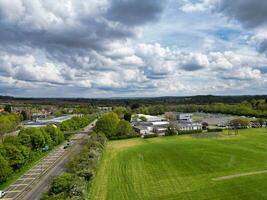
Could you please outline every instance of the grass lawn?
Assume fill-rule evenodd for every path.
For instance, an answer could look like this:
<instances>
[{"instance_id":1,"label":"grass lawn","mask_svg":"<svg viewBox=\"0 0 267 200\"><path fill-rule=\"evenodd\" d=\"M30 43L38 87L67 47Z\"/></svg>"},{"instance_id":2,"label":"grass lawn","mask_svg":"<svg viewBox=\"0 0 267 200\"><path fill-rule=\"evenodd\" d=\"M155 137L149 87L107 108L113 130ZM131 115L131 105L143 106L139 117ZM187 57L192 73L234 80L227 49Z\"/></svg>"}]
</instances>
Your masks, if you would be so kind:
<instances>
[{"instance_id":1,"label":"grass lawn","mask_svg":"<svg viewBox=\"0 0 267 200\"><path fill-rule=\"evenodd\" d=\"M162 137L149 139L140 139L142 138L109 142L106 150L101 161L99 169L90 189L90 200L149 200L202 200L206 199L215 200L237 200L241 199L248 200L256 200L267 199L267 173L256 174L247 176L236 177L223 180L212 180L214 178L257 171L267 170L267 129L249 129L245 130L241 130L239 136L228 136L222 132L220 137L193 137L189 135L183 136Z\"/></svg>"}]
</instances>

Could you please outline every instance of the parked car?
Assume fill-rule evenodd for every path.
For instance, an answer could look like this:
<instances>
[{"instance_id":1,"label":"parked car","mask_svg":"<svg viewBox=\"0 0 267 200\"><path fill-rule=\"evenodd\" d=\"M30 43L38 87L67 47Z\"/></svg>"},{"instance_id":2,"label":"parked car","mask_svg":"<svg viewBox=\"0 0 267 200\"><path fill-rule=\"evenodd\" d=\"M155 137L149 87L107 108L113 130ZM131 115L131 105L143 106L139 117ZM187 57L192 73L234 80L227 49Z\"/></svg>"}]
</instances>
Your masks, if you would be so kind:
<instances>
[{"instance_id":1,"label":"parked car","mask_svg":"<svg viewBox=\"0 0 267 200\"><path fill-rule=\"evenodd\" d=\"M2 191L0 191L0 198L3 198L6 194L6 192Z\"/></svg>"}]
</instances>

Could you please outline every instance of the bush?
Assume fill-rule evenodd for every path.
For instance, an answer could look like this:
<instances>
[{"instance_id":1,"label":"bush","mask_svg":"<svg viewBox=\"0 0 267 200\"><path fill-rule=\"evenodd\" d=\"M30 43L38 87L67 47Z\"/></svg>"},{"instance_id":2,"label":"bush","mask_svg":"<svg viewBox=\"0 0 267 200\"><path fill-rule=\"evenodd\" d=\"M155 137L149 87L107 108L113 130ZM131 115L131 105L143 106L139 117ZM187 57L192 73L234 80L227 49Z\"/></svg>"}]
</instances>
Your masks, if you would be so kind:
<instances>
[{"instance_id":1,"label":"bush","mask_svg":"<svg viewBox=\"0 0 267 200\"><path fill-rule=\"evenodd\" d=\"M97 166L99 161L105 144L107 140L103 133L98 133L92 132L90 139L79 154L69 161L67 165L67 173L63 173L63 174L55 178L50 189L48 193L43 196L42 200L52 200L56 198L61 199L61 198L66 199L86 199L85 192L88 183L95 175Z\"/></svg>"},{"instance_id":2,"label":"bush","mask_svg":"<svg viewBox=\"0 0 267 200\"><path fill-rule=\"evenodd\" d=\"M207 129L208 132L223 132L223 129L219 128L214 128L216 129Z\"/></svg>"},{"instance_id":3,"label":"bush","mask_svg":"<svg viewBox=\"0 0 267 200\"><path fill-rule=\"evenodd\" d=\"M5 144L7 145L4 145L6 159L8 160L9 166L13 168L13 170L16 170L20 168L25 162L25 161L24 157L18 148L14 145L10 144Z\"/></svg>"},{"instance_id":4,"label":"bush","mask_svg":"<svg viewBox=\"0 0 267 200\"><path fill-rule=\"evenodd\" d=\"M191 134L203 133L202 132L202 130L191 130L189 131L178 131L178 135Z\"/></svg>"},{"instance_id":5,"label":"bush","mask_svg":"<svg viewBox=\"0 0 267 200\"><path fill-rule=\"evenodd\" d=\"M143 136L144 139L156 137L159 135L156 134L148 134Z\"/></svg>"},{"instance_id":6,"label":"bush","mask_svg":"<svg viewBox=\"0 0 267 200\"><path fill-rule=\"evenodd\" d=\"M115 136L109 137L109 140L118 140L127 139L139 137L139 135L135 134L133 135L129 135Z\"/></svg>"},{"instance_id":7,"label":"bush","mask_svg":"<svg viewBox=\"0 0 267 200\"><path fill-rule=\"evenodd\" d=\"M12 170L9 165L8 161L4 159L4 158L1 154L0 156L0 183L1 183L7 180L8 176L11 174Z\"/></svg>"}]
</instances>

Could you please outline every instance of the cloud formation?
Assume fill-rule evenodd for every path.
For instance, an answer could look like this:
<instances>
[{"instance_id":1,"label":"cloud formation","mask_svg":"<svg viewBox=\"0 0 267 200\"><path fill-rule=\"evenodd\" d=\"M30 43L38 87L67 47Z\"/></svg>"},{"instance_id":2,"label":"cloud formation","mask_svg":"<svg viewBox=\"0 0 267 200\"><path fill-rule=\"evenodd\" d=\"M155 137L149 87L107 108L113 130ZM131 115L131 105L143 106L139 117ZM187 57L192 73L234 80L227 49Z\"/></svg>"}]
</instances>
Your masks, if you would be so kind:
<instances>
[{"instance_id":1,"label":"cloud formation","mask_svg":"<svg viewBox=\"0 0 267 200\"><path fill-rule=\"evenodd\" d=\"M72 96L95 97L124 96L152 96L198 94L200 90L207 93L234 92L233 87L238 87L241 94L244 90L240 84L250 88L250 85L266 86L266 74L263 69L267 66L266 57L249 46L251 41L255 42L259 52L265 52L267 48L266 35L261 28L265 26L265 15L261 10L267 5L258 1L246 1L209 0L197 1L185 0L179 9L174 0L149 0L145 1L137 0L62 0L56 1L48 0L44 1L16 0L0 0L0 95L35 96ZM223 40L227 35L226 27L230 25L226 22L218 27L216 14L207 12L209 16L204 16L205 11L215 9L229 18L237 21L250 30L257 30L254 35L241 35L245 38ZM241 33L241 31L231 27L231 30ZM198 42L190 41L196 38ZM244 41L248 44L238 44ZM245 11L249 7L254 9ZM260 7L258 12L254 12Z\"/></svg>"}]
</instances>

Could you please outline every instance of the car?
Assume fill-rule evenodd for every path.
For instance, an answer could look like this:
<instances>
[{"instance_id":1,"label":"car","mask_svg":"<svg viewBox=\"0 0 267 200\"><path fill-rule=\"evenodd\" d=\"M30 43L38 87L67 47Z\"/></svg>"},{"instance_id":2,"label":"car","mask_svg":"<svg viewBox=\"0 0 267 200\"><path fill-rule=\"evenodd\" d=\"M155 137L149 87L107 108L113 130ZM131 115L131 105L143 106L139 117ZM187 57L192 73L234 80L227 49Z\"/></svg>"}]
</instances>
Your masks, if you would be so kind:
<instances>
[{"instance_id":1,"label":"car","mask_svg":"<svg viewBox=\"0 0 267 200\"><path fill-rule=\"evenodd\" d=\"M3 198L6 194L6 192L2 191L0 191L0 198Z\"/></svg>"},{"instance_id":2,"label":"car","mask_svg":"<svg viewBox=\"0 0 267 200\"><path fill-rule=\"evenodd\" d=\"M69 147L70 145L70 143L68 143L62 147L64 148L62 149L65 149Z\"/></svg>"}]
</instances>

